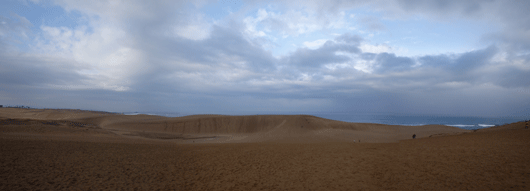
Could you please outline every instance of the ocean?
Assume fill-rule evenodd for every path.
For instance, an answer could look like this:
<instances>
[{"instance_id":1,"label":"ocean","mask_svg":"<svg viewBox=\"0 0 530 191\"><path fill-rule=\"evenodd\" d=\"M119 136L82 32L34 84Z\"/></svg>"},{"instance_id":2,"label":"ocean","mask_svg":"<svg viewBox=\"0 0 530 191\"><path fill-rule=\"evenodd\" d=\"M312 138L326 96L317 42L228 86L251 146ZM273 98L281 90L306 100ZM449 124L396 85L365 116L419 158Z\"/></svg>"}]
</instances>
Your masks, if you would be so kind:
<instances>
[{"instance_id":1,"label":"ocean","mask_svg":"<svg viewBox=\"0 0 530 191\"><path fill-rule=\"evenodd\" d=\"M468 117L446 116L418 116L406 115L384 114L347 113L332 113L328 112L312 113L305 112L303 113L268 113L272 115L277 115L281 114L290 115L300 114L311 115L324 118L348 122L369 123L374 123L392 125L419 126L433 124L452 126L468 130L484 128L527 120L530 118L520 117ZM189 113L166 112L126 112L125 115L133 115L142 114L163 116L168 117L178 117L192 115L194 114ZM263 113L258 115L264 115Z\"/></svg>"},{"instance_id":2,"label":"ocean","mask_svg":"<svg viewBox=\"0 0 530 191\"><path fill-rule=\"evenodd\" d=\"M351 122L374 123L394 125L417 126L435 124L451 126L470 130L490 127L498 125L502 125L525 120L528 120L523 117L467 117L445 116L418 116L402 115L380 114L365 114L331 113L316 113L313 115L325 118L343 121Z\"/></svg>"}]
</instances>

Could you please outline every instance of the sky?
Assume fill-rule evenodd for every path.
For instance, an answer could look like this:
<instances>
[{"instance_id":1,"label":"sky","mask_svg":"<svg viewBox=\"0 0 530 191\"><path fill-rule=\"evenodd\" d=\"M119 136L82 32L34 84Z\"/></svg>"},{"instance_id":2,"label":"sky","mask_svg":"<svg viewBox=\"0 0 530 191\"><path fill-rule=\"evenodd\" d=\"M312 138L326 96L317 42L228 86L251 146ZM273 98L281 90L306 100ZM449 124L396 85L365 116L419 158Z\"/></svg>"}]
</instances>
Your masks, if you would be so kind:
<instances>
[{"instance_id":1,"label":"sky","mask_svg":"<svg viewBox=\"0 0 530 191\"><path fill-rule=\"evenodd\" d=\"M530 0L387 0L353 1L335 0L250 1L230 0L167 1L119 0L110 1L44 0L5 0L0 3L0 105L23 105L39 108L69 108L121 112L144 111L226 114L309 113L315 112L386 113L405 115L482 116L530 116L530 13Z\"/></svg>"}]
</instances>

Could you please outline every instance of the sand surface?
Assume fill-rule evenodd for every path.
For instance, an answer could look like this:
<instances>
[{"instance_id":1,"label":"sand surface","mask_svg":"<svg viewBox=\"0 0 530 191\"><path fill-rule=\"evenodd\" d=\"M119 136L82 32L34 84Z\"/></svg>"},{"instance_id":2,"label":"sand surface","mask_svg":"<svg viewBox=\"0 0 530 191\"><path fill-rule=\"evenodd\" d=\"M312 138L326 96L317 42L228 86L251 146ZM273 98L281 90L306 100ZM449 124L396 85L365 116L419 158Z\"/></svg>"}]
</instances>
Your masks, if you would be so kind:
<instances>
[{"instance_id":1,"label":"sand surface","mask_svg":"<svg viewBox=\"0 0 530 191\"><path fill-rule=\"evenodd\" d=\"M207 115L172 118L144 115L129 116L109 113L74 110L48 110L0 108L0 190L114 190L119 189L160 190L528 190L530 179L530 129L525 129L522 122L475 131L437 125L409 127L372 124L349 123L302 115L282 116L229 116ZM419 138L410 139L414 132Z\"/></svg>"}]
</instances>

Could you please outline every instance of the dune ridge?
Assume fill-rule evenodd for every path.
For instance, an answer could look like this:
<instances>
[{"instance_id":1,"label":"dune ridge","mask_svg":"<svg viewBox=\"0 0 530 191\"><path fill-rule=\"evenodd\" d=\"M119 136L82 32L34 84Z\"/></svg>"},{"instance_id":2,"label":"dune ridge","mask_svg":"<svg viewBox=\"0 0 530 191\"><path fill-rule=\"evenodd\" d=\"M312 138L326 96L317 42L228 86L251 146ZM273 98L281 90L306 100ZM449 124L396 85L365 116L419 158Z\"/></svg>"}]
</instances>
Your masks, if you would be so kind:
<instances>
[{"instance_id":1,"label":"dune ridge","mask_svg":"<svg viewBox=\"0 0 530 191\"><path fill-rule=\"evenodd\" d=\"M34 109L2 108L0 112L0 117L22 119L47 120L65 120L96 125L117 135L150 138L158 137L162 139L184 137L189 138L206 137L210 140L201 140L201 142L252 142L285 141L305 142L318 141L356 141L363 140L367 142L395 142L400 140L411 139L411 134L417 134L418 138L437 135L461 133L470 131L454 127L439 125L409 126L403 126L363 123L352 123L327 119L308 115L255 115L237 116L215 115L196 115L172 118L152 115L124 115L111 113L76 110Z\"/></svg>"}]
</instances>

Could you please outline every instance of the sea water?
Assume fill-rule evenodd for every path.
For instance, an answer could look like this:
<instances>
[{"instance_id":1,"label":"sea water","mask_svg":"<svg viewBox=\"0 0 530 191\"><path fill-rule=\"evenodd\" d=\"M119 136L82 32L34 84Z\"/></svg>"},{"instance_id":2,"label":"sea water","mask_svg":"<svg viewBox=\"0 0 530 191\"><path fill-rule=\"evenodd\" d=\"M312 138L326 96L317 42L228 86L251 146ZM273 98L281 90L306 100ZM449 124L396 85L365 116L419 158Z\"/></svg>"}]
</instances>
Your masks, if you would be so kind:
<instances>
[{"instance_id":1,"label":"sea water","mask_svg":"<svg viewBox=\"0 0 530 191\"><path fill-rule=\"evenodd\" d=\"M315 113L312 115L325 118L349 122L370 123L393 125L417 126L434 124L458 127L459 128L471 130L472 129L478 129L501 125L527 120L526 118L522 117L471 117L449 116L422 116L404 115L382 114L362 114L340 113Z\"/></svg>"},{"instance_id":2,"label":"sea water","mask_svg":"<svg viewBox=\"0 0 530 191\"><path fill-rule=\"evenodd\" d=\"M501 125L527 120L530 117L518 117L514 116L502 117L472 117L450 116L438 116L428 115L424 116L414 115L404 115L375 113L351 113L315 112L304 112L294 113L255 113L261 115L267 114L276 115L296 115L300 114L311 115L328 119L350 122L365 123L374 123L392 125L419 126L433 124L452 126L469 130L474 129L478 129ZM130 115L144 114L149 115L155 115L167 117L178 117L190 115L194 113L166 112L130 112L123 114ZM253 114L246 114L239 113L235 114L229 114L232 115L255 115Z\"/></svg>"}]
</instances>

